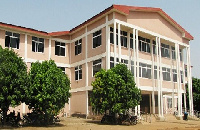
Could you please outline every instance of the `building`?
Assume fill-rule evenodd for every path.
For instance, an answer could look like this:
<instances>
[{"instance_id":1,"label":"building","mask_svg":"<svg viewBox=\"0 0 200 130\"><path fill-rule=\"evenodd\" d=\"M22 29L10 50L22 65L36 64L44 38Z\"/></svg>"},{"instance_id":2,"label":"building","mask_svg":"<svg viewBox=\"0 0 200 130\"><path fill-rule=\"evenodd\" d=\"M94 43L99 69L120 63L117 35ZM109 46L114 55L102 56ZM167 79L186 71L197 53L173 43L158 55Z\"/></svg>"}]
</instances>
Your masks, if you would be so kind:
<instances>
[{"instance_id":1,"label":"building","mask_svg":"<svg viewBox=\"0 0 200 130\"><path fill-rule=\"evenodd\" d=\"M0 23L0 45L3 47L11 47L24 59L29 69L32 62L53 59L56 63L69 77L71 81L71 91L72 96L69 103L65 107L64 112L70 115L75 113L88 115L92 114L90 103L89 104L90 93L92 89L91 83L94 79L94 74L100 70L100 68L109 69L120 62L126 64L134 76L137 87L141 89L143 99L140 105L135 108L136 112L140 111L144 111L148 113L158 114L161 118L165 114L177 111L179 116L181 116L183 109L186 109L186 105L188 105L191 113L193 110L192 87L191 75L190 48L189 41L194 39L191 35L160 8L139 7L119 5L113 5L69 31L57 32L53 32L49 33L28 28L4 23ZM186 104L186 91L185 84L188 83L189 88L190 102ZM16 108L19 109L24 113L28 111L27 107L24 103Z\"/></svg>"}]
</instances>

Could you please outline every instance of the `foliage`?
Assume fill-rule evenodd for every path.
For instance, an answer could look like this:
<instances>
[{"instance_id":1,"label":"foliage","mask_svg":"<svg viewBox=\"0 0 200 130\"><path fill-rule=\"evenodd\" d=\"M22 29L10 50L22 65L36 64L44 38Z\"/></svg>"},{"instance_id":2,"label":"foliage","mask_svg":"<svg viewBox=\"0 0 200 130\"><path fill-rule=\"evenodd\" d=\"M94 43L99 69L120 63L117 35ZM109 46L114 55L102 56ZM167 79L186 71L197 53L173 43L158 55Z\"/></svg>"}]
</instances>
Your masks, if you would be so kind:
<instances>
[{"instance_id":1,"label":"foliage","mask_svg":"<svg viewBox=\"0 0 200 130\"><path fill-rule=\"evenodd\" d=\"M30 81L30 85L28 89L26 91L26 98L27 96L26 104L35 111L39 113L45 114L45 116L56 115L57 115L60 110L60 109L64 107L65 103L67 103L70 96L69 89L70 91L70 81L66 74L65 74L58 68L53 60L48 60L50 61L44 61L41 63L37 62L33 63L32 64L30 71L28 74Z\"/></svg>"},{"instance_id":2,"label":"foliage","mask_svg":"<svg viewBox=\"0 0 200 130\"><path fill-rule=\"evenodd\" d=\"M192 80L192 85L193 99L194 110L196 110L200 111L200 79L196 78L193 77ZM187 102L189 108L189 97L188 88L187 90Z\"/></svg>"},{"instance_id":3,"label":"foliage","mask_svg":"<svg viewBox=\"0 0 200 130\"><path fill-rule=\"evenodd\" d=\"M101 113L103 113L107 110L108 110L112 113L119 113L124 112L127 108L132 108L139 104L141 97L140 90L136 88L133 77L131 73L124 64L118 64L113 68L107 71L102 69L97 73L95 75L95 79L92 83L93 88L91 98L91 104L93 109Z\"/></svg>"},{"instance_id":4,"label":"foliage","mask_svg":"<svg viewBox=\"0 0 200 130\"><path fill-rule=\"evenodd\" d=\"M24 63L22 58L17 55L11 48L11 50L7 48L5 49L3 49L0 45L0 105L1 111L2 109L5 117L10 106L14 106L12 107L19 105L24 98L25 88L26 88L28 83L27 76L27 68L25 63Z\"/></svg>"}]
</instances>

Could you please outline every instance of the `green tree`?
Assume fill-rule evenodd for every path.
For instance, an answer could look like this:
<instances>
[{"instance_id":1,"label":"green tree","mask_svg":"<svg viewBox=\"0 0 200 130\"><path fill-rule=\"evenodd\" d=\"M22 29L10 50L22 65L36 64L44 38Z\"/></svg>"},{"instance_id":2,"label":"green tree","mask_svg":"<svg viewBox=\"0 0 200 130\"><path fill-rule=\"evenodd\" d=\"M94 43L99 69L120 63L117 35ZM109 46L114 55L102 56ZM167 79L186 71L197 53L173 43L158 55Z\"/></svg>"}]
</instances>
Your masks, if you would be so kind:
<instances>
[{"instance_id":1,"label":"green tree","mask_svg":"<svg viewBox=\"0 0 200 130\"><path fill-rule=\"evenodd\" d=\"M17 55L19 54L15 53L11 48L11 50L7 48L5 49L3 49L0 45L0 107L3 112L4 119L4 123L5 121L9 107L10 106L14 107L20 104L21 102L24 98L25 90L28 84L27 75L27 68L25 63L24 63L22 58Z\"/></svg>"},{"instance_id":2,"label":"green tree","mask_svg":"<svg viewBox=\"0 0 200 130\"><path fill-rule=\"evenodd\" d=\"M91 96L91 104L93 109L101 113L105 113L106 110L108 110L112 113L119 113L123 112L129 108L132 108L139 104L141 97L140 90L136 88L133 77L131 73L124 64L118 64L113 68L107 71L102 69L102 70L95 74L95 79L92 83L93 88Z\"/></svg>"},{"instance_id":3,"label":"green tree","mask_svg":"<svg viewBox=\"0 0 200 130\"><path fill-rule=\"evenodd\" d=\"M192 85L193 99L194 110L196 110L200 111L200 79L196 78L193 77L192 80ZM187 89L187 102L188 106L186 107L189 107L189 99L188 86Z\"/></svg>"},{"instance_id":4,"label":"green tree","mask_svg":"<svg viewBox=\"0 0 200 130\"><path fill-rule=\"evenodd\" d=\"M36 112L45 114L44 115L47 120L47 122L51 115L57 115L60 110L64 107L65 103L68 103L68 99L70 96L69 89L70 91L70 81L66 74L63 73L61 69L58 68L53 60L48 60L50 61L44 61L41 63L37 62L33 63L32 64L31 68L28 74L30 81L30 85L28 89L26 91L26 98L27 96L26 104L30 106L28 107Z\"/></svg>"}]
</instances>

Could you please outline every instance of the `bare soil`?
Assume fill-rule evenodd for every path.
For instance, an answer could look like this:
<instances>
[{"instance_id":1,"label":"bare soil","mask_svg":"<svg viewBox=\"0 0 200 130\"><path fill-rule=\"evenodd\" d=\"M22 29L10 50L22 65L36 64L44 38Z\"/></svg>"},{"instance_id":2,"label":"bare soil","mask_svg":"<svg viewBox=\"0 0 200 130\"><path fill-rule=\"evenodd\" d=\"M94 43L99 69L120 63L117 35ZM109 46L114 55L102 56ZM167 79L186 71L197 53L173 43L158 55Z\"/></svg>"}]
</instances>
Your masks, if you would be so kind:
<instances>
[{"instance_id":1,"label":"bare soil","mask_svg":"<svg viewBox=\"0 0 200 130\"><path fill-rule=\"evenodd\" d=\"M0 129L10 129L29 130L200 130L200 121L188 120L189 121L181 120L166 121L160 122L162 121L157 121L150 123L145 122L141 123L139 123L136 125L130 125L132 126L124 125L113 125L101 124L100 121L96 121L91 119L73 118L61 118L61 122L58 123L54 125L46 127L25 127L19 128L5 127L7 126L1 127L0 125Z\"/></svg>"}]
</instances>

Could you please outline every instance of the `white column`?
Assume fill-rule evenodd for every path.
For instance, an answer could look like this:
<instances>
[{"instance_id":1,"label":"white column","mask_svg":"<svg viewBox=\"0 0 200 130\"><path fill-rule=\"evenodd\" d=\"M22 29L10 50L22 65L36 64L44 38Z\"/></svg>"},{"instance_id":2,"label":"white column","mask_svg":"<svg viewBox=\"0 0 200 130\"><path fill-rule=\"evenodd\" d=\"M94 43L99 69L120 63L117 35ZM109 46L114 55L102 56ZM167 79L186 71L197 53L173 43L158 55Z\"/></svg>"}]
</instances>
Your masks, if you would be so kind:
<instances>
[{"instance_id":1,"label":"white column","mask_svg":"<svg viewBox=\"0 0 200 130\"><path fill-rule=\"evenodd\" d=\"M177 89L178 93L177 91L178 95L178 116L181 116L181 103L180 96L181 92L179 91L181 91L180 84L180 55L179 50L179 46L176 42L175 47L176 55L177 59L176 57L177 61L176 63L177 73Z\"/></svg>"},{"instance_id":2,"label":"white column","mask_svg":"<svg viewBox=\"0 0 200 130\"><path fill-rule=\"evenodd\" d=\"M136 35L136 54L137 68L137 84L136 84L138 88L140 86L139 77L139 57L138 44L138 31L137 29L135 33ZM138 114L140 117L140 105L138 105Z\"/></svg>"},{"instance_id":3,"label":"white column","mask_svg":"<svg viewBox=\"0 0 200 130\"><path fill-rule=\"evenodd\" d=\"M119 57L119 62L121 62L121 40L120 39L121 35L120 31L121 29L120 28L120 24L118 22L118 57L119 55L118 59Z\"/></svg>"},{"instance_id":4,"label":"white column","mask_svg":"<svg viewBox=\"0 0 200 130\"><path fill-rule=\"evenodd\" d=\"M88 44L87 46L88 39L87 38L88 34L87 30L87 26L86 25L85 32L86 33L85 40L85 45L86 43L85 48L85 59L86 63L85 61L86 69L86 74L85 72L86 81L86 87L88 87L88 68L87 57L87 53L88 49L87 51ZM88 92L86 89L86 119L88 115L89 114L88 107Z\"/></svg>"},{"instance_id":5,"label":"white column","mask_svg":"<svg viewBox=\"0 0 200 130\"><path fill-rule=\"evenodd\" d=\"M162 87L163 78L162 71L162 66L161 62L162 64L161 57L161 47L160 38L158 38L159 45L158 43L159 47L159 59L160 73L160 102L161 108L160 106L161 117L163 117L163 100Z\"/></svg>"},{"instance_id":6,"label":"white column","mask_svg":"<svg viewBox=\"0 0 200 130\"><path fill-rule=\"evenodd\" d=\"M182 60L183 58L182 62L182 66L183 78L184 92L184 111L186 112L187 111L186 98L186 90L185 83L186 85L185 80L185 69L184 56L186 55L183 55L183 49L182 51Z\"/></svg>"},{"instance_id":7,"label":"white column","mask_svg":"<svg viewBox=\"0 0 200 130\"><path fill-rule=\"evenodd\" d=\"M51 38L49 38L49 58L48 58L50 61L51 57Z\"/></svg>"},{"instance_id":8,"label":"white column","mask_svg":"<svg viewBox=\"0 0 200 130\"><path fill-rule=\"evenodd\" d=\"M130 32L128 32L127 34L128 36L127 37L128 41L127 39L128 50L128 54L129 58L128 63L128 67L131 71L131 58L130 45Z\"/></svg>"},{"instance_id":9,"label":"white column","mask_svg":"<svg viewBox=\"0 0 200 130\"><path fill-rule=\"evenodd\" d=\"M106 17L106 68L107 70L110 69L110 27L108 25L108 14Z\"/></svg>"},{"instance_id":10,"label":"white column","mask_svg":"<svg viewBox=\"0 0 200 130\"><path fill-rule=\"evenodd\" d=\"M25 34L25 57L24 55L25 58L25 62L27 62L27 34Z\"/></svg>"},{"instance_id":11,"label":"white column","mask_svg":"<svg viewBox=\"0 0 200 130\"><path fill-rule=\"evenodd\" d=\"M152 64L152 70L151 68L152 72L151 70L152 78L152 87L153 85L152 98L151 97L152 101L149 102L152 102L152 113L155 114L155 81L154 77L155 79L154 74L154 64L155 60L154 62L153 48L153 42L152 44L153 40L154 39L151 39L150 43L151 51L150 49L151 54Z\"/></svg>"},{"instance_id":12,"label":"white column","mask_svg":"<svg viewBox=\"0 0 200 130\"><path fill-rule=\"evenodd\" d=\"M116 21L114 19L114 27L113 32L114 30L114 37L113 35L114 41L114 67L116 64L116 45L117 47L116 43L117 45L116 36Z\"/></svg>"}]
</instances>

